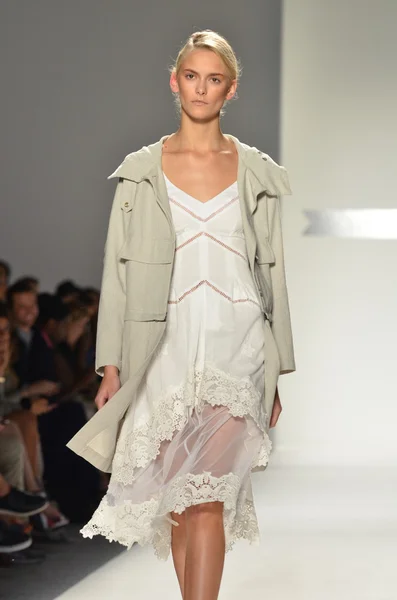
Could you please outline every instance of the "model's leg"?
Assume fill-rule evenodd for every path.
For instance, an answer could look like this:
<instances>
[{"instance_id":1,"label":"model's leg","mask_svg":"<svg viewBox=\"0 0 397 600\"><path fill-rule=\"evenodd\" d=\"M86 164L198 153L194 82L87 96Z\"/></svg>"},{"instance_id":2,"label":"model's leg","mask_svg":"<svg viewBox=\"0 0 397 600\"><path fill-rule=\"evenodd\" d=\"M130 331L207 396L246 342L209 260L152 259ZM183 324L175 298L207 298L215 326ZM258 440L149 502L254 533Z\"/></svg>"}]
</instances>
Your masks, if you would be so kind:
<instances>
[{"instance_id":1,"label":"model's leg","mask_svg":"<svg viewBox=\"0 0 397 600\"><path fill-rule=\"evenodd\" d=\"M173 561L179 584L182 596L184 599L184 587L186 552L186 513L179 514L171 512L171 517L174 521L179 522L178 526L172 526L172 531L171 546Z\"/></svg>"},{"instance_id":2,"label":"model's leg","mask_svg":"<svg viewBox=\"0 0 397 600\"><path fill-rule=\"evenodd\" d=\"M218 596L223 569L225 550L225 541L223 515L223 502L208 501L207 488L203 488L202 499L207 501L186 508L182 515L171 514L178 523L185 512L185 529L173 525L172 532L172 549L176 571L184 600L215 600ZM215 479L231 471L235 461L236 453L241 449L241 429L245 430L245 419L232 417L226 407L206 405L199 413L193 412L191 419L185 429L174 437L167 447L163 445L161 450L165 453L162 459L163 468L167 475L166 483L179 473L188 471L194 484L194 475L210 471ZM198 497L201 491L197 488ZM181 572L185 563L185 571Z\"/></svg>"},{"instance_id":3,"label":"model's leg","mask_svg":"<svg viewBox=\"0 0 397 600\"><path fill-rule=\"evenodd\" d=\"M184 600L217 600L223 571L225 554L225 542L223 518L223 502L208 502L186 508L186 521L187 541L185 575Z\"/></svg>"}]
</instances>

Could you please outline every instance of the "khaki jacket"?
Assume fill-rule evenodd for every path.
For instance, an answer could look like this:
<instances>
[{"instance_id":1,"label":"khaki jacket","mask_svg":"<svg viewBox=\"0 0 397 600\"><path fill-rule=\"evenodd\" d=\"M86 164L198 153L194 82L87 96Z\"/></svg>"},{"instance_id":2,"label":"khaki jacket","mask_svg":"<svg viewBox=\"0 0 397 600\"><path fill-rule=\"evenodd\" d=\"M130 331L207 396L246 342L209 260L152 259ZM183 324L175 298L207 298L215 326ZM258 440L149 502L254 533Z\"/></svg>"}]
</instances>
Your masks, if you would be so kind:
<instances>
[{"instance_id":1,"label":"khaki jacket","mask_svg":"<svg viewBox=\"0 0 397 600\"><path fill-rule=\"evenodd\" d=\"M67 444L69 448L103 471L111 472L113 456L123 419L147 367L165 332L169 292L175 251L176 238L166 186L161 163L162 145L167 136L163 136L159 141L126 156L122 163L109 178L117 178L117 184L110 216L105 248L96 345L96 373L103 375L105 365L116 365L120 372L121 388L77 433ZM238 189L249 265L258 292L265 321L265 380L264 401L267 414L271 414L279 374L296 371L285 273L279 196L291 193L287 172L267 155L239 141L236 137L228 135L238 149Z\"/></svg>"}]
</instances>

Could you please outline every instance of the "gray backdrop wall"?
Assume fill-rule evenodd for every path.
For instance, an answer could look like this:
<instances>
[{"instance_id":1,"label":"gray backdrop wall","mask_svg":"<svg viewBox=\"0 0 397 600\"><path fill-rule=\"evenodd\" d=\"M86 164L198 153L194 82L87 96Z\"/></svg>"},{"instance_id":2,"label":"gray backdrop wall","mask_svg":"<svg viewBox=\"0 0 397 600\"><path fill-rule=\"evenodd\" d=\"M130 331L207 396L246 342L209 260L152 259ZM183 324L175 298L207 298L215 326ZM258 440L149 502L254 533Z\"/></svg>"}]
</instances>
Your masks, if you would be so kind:
<instances>
[{"instance_id":1,"label":"gray backdrop wall","mask_svg":"<svg viewBox=\"0 0 397 600\"><path fill-rule=\"evenodd\" d=\"M71 277L79 284L99 286L107 222L115 183L106 179L127 154L175 130L178 123L168 82L168 68L182 43L193 30L212 28L229 38L244 67L238 99L229 105L222 129L278 158L280 38L280 2L276 0L202 0L198 3L186 1L120 0L40 0L35 2L3 0L0 7L1 72L2 92L0 97L1 132L0 191L1 197L0 256L13 266L13 279L27 273L40 277L43 290L51 290L59 280Z\"/></svg>"}]
</instances>

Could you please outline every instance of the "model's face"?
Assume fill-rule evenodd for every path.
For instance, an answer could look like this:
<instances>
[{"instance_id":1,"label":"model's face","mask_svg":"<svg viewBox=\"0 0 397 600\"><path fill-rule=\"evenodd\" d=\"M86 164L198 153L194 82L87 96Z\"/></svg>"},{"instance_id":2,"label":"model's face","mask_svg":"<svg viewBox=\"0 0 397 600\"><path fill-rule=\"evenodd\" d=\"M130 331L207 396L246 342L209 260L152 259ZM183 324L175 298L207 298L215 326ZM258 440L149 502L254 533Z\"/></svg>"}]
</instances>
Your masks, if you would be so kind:
<instances>
[{"instance_id":1,"label":"model's face","mask_svg":"<svg viewBox=\"0 0 397 600\"><path fill-rule=\"evenodd\" d=\"M203 49L193 50L188 54L181 65L178 75L172 74L170 80L170 85L173 92L179 94L182 110L195 120L210 120L218 115L225 101L231 99L234 95L237 85L236 81L229 78L225 65L220 57L214 51Z\"/></svg>"},{"instance_id":2,"label":"model's face","mask_svg":"<svg viewBox=\"0 0 397 600\"><path fill-rule=\"evenodd\" d=\"M38 315L37 295L33 292L14 293L13 300L13 304L11 313L14 325L26 328L33 327Z\"/></svg>"}]
</instances>

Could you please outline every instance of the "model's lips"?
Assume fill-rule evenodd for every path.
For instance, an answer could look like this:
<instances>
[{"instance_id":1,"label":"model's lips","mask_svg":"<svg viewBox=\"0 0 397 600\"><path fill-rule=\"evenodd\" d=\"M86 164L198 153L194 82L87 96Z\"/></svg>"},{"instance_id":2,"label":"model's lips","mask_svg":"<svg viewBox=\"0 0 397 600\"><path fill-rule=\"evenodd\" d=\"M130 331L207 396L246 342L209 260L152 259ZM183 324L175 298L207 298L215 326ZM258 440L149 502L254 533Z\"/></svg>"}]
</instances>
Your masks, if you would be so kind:
<instances>
[{"instance_id":1,"label":"model's lips","mask_svg":"<svg viewBox=\"0 0 397 600\"><path fill-rule=\"evenodd\" d=\"M207 103L208 102L201 101L195 100L197 101L193 101L194 104L201 105L206 105Z\"/></svg>"}]
</instances>

